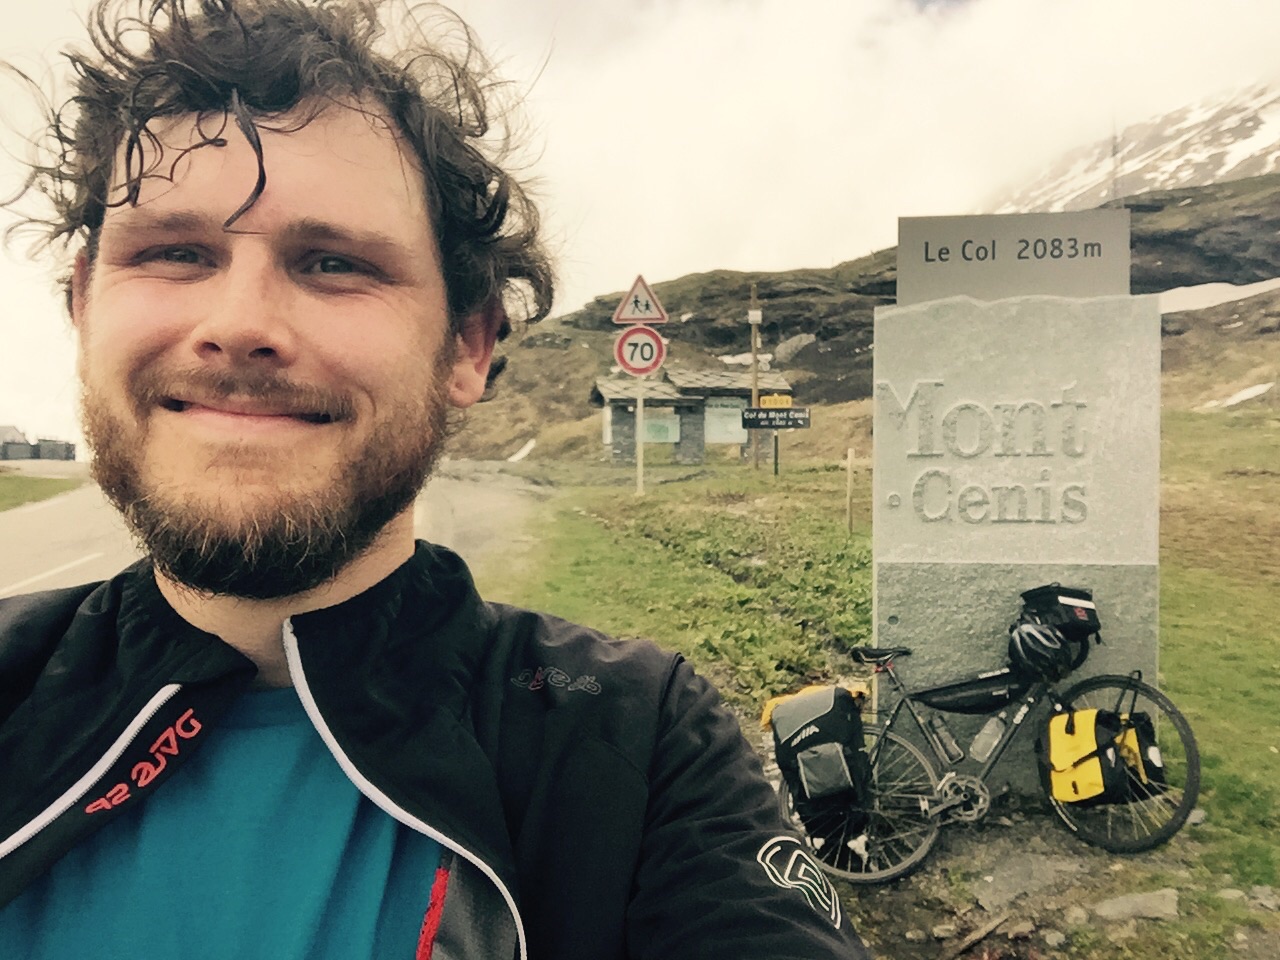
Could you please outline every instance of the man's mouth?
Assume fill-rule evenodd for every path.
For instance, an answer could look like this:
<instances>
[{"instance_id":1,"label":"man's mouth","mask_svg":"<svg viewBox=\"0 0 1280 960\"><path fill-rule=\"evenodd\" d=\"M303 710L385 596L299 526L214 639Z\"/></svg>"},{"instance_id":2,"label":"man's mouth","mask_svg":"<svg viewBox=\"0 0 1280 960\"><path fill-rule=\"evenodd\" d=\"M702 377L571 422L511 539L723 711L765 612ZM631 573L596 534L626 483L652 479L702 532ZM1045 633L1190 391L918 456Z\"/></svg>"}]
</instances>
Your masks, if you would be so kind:
<instances>
[{"instance_id":1,"label":"man's mouth","mask_svg":"<svg viewBox=\"0 0 1280 960\"><path fill-rule=\"evenodd\" d=\"M239 403L232 401L213 401L206 403L173 397L165 397L159 403L162 408L171 412L181 413L193 409L201 409L232 416L259 417L275 417L292 419L311 424L323 425L335 422L335 418L329 411L293 410L252 403Z\"/></svg>"}]
</instances>

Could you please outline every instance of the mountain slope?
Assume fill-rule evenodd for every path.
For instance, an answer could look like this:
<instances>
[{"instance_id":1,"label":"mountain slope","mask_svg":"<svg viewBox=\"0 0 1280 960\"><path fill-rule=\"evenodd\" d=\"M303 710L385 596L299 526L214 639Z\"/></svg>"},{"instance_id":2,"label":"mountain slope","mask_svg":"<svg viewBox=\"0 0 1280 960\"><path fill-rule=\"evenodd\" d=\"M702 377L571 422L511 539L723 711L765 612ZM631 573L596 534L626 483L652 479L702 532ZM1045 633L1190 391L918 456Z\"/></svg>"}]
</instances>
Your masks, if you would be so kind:
<instances>
[{"instance_id":1,"label":"mountain slope","mask_svg":"<svg viewBox=\"0 0 1280 960\"><path fill-rule=\"evenodd\" d=\"M1114 140L1101 141L1064 154L1030 184L992 201L989 210L999 213L1092 209L1117 197L1196 186L1280 172L1280 86L1259 85L1196 104L1124 129Z\"/></svg>"},{"instance_id":2,"label":"mountain slope","mask_svg":"<svg viewBox=\"0 0 1280 960\"><path fill-rule=\"evenodd\" d=\"M817 336L782 367L800 403L820 405L847 404L870 396L872 368L872 318L874 307L895 302L896 250L892 248L837 266L772 273L710 272L653 284L672 320L662 329L669 342L668 365L717 366L716 356L750 350L745 313L754 281L764 310L762 337L766 353L798 333ZM457 455L478 458L508 457L532 437L539 440L537 455L600 457L600 414L587 403L595 378L609 373L615 328L610 318L624 291L600 296L581 311L548 321L503 347L511 361L493 400L475 409L454 448ZM1121 201L1132 211L1132 291L1145 294L1213 282L1246 285L1280 275L1280 173L1210 186L1153 192ZM1227 396L1235 390L1276 378L1280 362L1280 292L1274 291L1228 306L1169 314L1165 316L1166 403L1185 408ZM837 444L865 429L865 410L837 438Z\"/></svg>"},{"instance_id":3,"label":"mountain slope","mask_svg":"<svg viewBox=\"0 0 1280 960\"><path fill-rule=\"evenodd\" d=\"M715 272L691 275L652 285L671 318L663 334L720 353L739 353L750 349L745 313L752 281L756 283L764 312L762 334L767 348L800 333L816 334L820 341L847 340L851 349L869 345L873 308L894 302L896 287L896 247L830 268L801 269L777 273ZM1126 206L1132 211L1132 254L1131 289L1134 294L1160 292L1174 287L1219 282L1241 285L1275 278L1280 272L1280 173L1210 186L1146 193L1107 206ZM612 330L611 316L624 291L617 291L597 298L581 310L561 318L560 323L573 329Z\"/></svg>"}]
</instances>

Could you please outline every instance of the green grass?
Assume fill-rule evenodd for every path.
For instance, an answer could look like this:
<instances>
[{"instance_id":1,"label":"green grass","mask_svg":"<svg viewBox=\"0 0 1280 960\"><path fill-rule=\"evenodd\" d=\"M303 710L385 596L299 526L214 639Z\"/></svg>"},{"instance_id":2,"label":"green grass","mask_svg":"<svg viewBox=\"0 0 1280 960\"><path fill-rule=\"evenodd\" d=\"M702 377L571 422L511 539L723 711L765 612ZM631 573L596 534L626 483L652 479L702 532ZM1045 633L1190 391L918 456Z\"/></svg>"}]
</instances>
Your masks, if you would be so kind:
<instances>
[{"instance_id":1,"label":"green grass","mask_svg":"<svg viewBox=\"0 0 1280 960\"><path fill-rule=\"evenodd\" d=\"M46 499L78 487L83 483L80 479L70 478L40 478L0 472L0 512L17 506Z\"/></svg>"},{"instance_id":2,"label":"green grass","mask_svg":"<svg viewBox=\"0 0 1280 960\"><path fill-rule=\"evenodd\" d=\"M725 696L744 705L757 705L760 697L785 690L798 677L822 672L823 659L797 618L781 617L765 595L704 562L704 553L677 551L635 528L640 515L650 520L656 501L638 501L630 491L575 490L563 499L561 507L542 522L539 569L548 573L515 584L508 578L495 597L589 624L617 636L651 636L688 657L695 666L718 681Z\"/></svg>"},{"instance_id":3,"label":"green grass","mask_svg":"<svg viewBox=\"0 0 1280 960\"><path fill-rule=\"evenodd\" d=\"M1273 638L1276 630L1274 589L1230 576L1166 563L1162 570L1162 684L1191 722L1201 747L1204 784L1201 803L1210 814L1208 828L1218 840L1209 861L1242 883L1273 884L1280 882L1280 862L1273 839L1257 842L1280 827L1280 739L1276 718L1280 716L1280 657Z\"/></svg>"},{"instance_id":4,"label":"green grass","mask_svg":"<svg viewBox=\"0 0 1280 960\"><path fill-rule=\"evenodd\" d=\"M1280 823L1280 653L1275 642L1280 601L1276 594L1280 562L1280 520L1273 514L1280 497L1280 417L1264 410L1231 415L1175 414L1165 416L1161 576L1161 678L1163 686L1191 721L1202 751L1203 781L1202 804L1210 816L1204 832L1213 839L1204 862L1243 885L1280 883L1280 857L1273 837Z\"/></svg>"},{"instance_id":5,"label":"green grass","mask_svg":"<svg viewBox=\"0 0 1280 960\"><path fill-rule=\"evenodd\" d=\"M588 486L572 486L572 472L556 477L564 496L541 530L540 565L502 583L502 598L543 609L623 635L648 635L682 652L720 684L727 697L751 712L768 696L824 676L840 647L868 640L870 592L869 475L858 476L853 533L845 529L845 476L836 469L793 465L776 480L768 471L725 465L677 474L681 482L652 483L645 498L637 498L622 472L595 471ZM1276 838L1280 818L1280 650L1275 640L1280 620L1280 519L1272 514L1280 496L1280 420L1267 411L1236 415L1170 414L1164 422L1161 542L1161 685L1191 720L1202 754L1204 825L1195 831L1202 898L1191 889L1180 921L1144 927L1139 940L1117 945L1079 930L1069 957L1199 958L1217 955L1231 930L1252 921L1241 908L1210 895L1220 885L1280 884Z\"/></svg>"}]
</instances>

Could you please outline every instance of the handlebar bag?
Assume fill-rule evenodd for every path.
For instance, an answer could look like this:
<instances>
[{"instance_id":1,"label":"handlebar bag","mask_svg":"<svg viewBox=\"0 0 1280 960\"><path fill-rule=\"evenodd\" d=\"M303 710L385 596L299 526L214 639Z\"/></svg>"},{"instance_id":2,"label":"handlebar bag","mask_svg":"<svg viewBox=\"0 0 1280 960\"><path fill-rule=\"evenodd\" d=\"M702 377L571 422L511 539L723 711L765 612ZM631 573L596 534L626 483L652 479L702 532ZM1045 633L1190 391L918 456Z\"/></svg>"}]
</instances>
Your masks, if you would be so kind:
<instances>
[{"instance_id":1,"label":"handlebar bag","mask_svg":"<svg viewBox=\"0 0 1280 960\"><path fill-rule=\"evenodd\" d=\"M1065 587L1057 583L1053 583L1026 591L1021 594L1023 602L1023 616L1034 621L1056 627L1070 639L1081 640L1100 632L1100 622L1091 591L1081 588Z\"/></svg>"}]
</instances>

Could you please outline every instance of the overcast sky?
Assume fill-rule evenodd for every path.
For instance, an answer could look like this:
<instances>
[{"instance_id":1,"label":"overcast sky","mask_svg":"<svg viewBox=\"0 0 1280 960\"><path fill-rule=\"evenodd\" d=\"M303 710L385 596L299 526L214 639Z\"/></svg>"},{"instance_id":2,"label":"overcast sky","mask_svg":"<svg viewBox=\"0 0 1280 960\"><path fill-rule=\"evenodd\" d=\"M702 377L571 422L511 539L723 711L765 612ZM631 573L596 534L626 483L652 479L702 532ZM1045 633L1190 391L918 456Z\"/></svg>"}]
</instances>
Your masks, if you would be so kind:
<instances>
[{"instance_id":1,"label":"overcast sky","mask_svg":"<svg viewBox=\"0 0 1280 960\"><path fill-rule=\"evenodd\" d=\"M1268 0L953 0L470 0L454 3L519 90L534 147L528 155L546 216L561 278L556 312L568 312L596 295L626 289L638 272L653 283L713 268L772 270L835 264L895 243L897 217L976 212L1001 188L1023 184L1063 150L1110 136L1116 128L1233 88L1279 80L1280 3ZM29 434L77 439L73 343L47 264L26 263L19 248L0 260L0 424L15 424ZM66 41L79 39L81 3L0 0L4 28L0 56L36 72ZM10 128L24 121L19 106L0 88L0 111ZM0 186L8 188L22 175L15 163L0 156Z\"/></svg>"}]
</instances>

